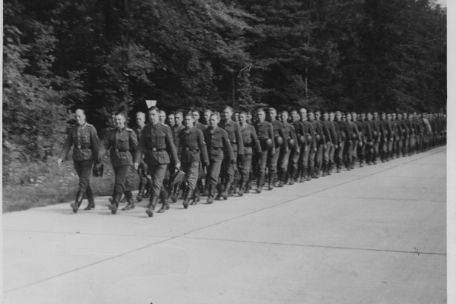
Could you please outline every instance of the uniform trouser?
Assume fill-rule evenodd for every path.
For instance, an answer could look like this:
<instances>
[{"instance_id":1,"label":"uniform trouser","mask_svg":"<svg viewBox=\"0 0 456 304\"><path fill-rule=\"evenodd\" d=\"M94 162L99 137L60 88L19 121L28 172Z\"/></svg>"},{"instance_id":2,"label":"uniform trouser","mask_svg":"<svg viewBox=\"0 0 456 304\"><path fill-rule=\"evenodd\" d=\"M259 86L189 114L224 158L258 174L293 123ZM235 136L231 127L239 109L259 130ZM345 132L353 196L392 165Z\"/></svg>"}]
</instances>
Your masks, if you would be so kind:
<instances>
[{"instance_id":1,"label":"uniform trouser","mask_svg":"<svg viewBox=\"0 0 456 304\"><path fill-rule=\"evenodd\" d=\"M266 172L266 165L267 167L267 164L270 169L272 164L273 159L273 155L271 149L263 149L261 153L258 154L258 160L257 158L258 163L257 170L257 185L258 187L262 187L264 183L264 180Z\"/></svg>"},{"instance_id":2,"label":"uniform trouser","mask_svg":"<svg viewBox=\"0 0 456 304\"><path fill-rule=\"evenodd\" d=\"M206 181L206 185L208 188L209 192L209 196L213 196L213 193L214 195L219 180L220 172L222 165L223 158L212 158L211 157L209 166L207 170Z\"/></svg>"},{"instance_id":3,"label":"uniform trouser","mask_svg":"<svg viewBox=\"0 0 456 304\"><path fill-rule=\"evenodd\" d=\"M374 145L372 141L369 140L368 139L364 145L364 160L368 163L370 164L374 159L375 152L374 151Z\"/></svg>"},{"instance_id":4,"label":"uniform trouser","mask_svg":"<svg viewBox=\"0 0 456 304\"><path fill-rule=\"evenodd\" d=\"M309 168L310 172L314 173L314 171L319 172L321 169L323 159L324 145L320 143L319 145L318 143L316 149L311 149L309 156Z\"/></svg>"},{"instance_id":5,"label":"uniform trouser","mask_svg":"<svg viewBox=\"0 0 456 304\"><path fill-rule=\"evenodd\" d=\"M352 152L352 161L355 162L358 158L358 150L359 140L355 140L353 141Z\"/></svg>"},{"instance_id":6,"label":"uniform trouser","mask_svg":"<svg viewBox=\"0 0 456 304\"><path fill-rule=\"evenodd\" d=\"M374 140L373 145L373 150L372 161L375 162L379 154L379 147L380 145L378 140Z\"/></svg>"},{"instance_id":7,"label":"uniform trouser","mask_svg":"<svg viewBox=\"0 0 456 304\"><path fill-rule=\"evenodd\" d=\"M392 139L388 140L387 145L387 150L388 152L387 151L388 158L392 157L393 155L393 151L394 141L395 140Z\"/></svg>"},{"instance_id":8,"label":"uniform trouser","mask_svg":"<svg viewBox=\"0 0 456 304\"><path fill-rule=\"evenodd\" d=\"M289 160L290 154L290 149L287 147L281 149L279 154L278 165L279 178L283 180L286 176L285 175L288 169Z\"/></svg>"},{"instance_id":9,"label":"uniform trouser","mask_svg":"<svg viewBox=\"0 0 456 304\"><path fill-rule=\"evenodd\" d=\"M335 145L332 143L328 143L327 147L328 153L328 162L326 162L330 165L334 164L335 160Z\"/></svg>"},{"instance_id":10,"label":"uniform trouser","mask_svg":"<svg viewBox=\"0 0 456 304\"><path fill-rule=\"evenodd\" d=\"M139 189L145 188L148 183L147 173L147 169L144 165L140 164L137 171L139 179Z\"/></svg>"},{"instance_id":11,"label":"uniform trouser","mask_svg":"<svg viewBox=\"0 0 456 304\"><path fill-rule=\"evenodd\" d=\"M148 163L148 166L149 174L151 177L151 190L152 196L150 197L159 197L160 195L161 190L163 186L163 182L167 172L168 164L167 164Z\"/></svg>"},{"instance_id":12,"label":"uniform trouser","mask_svg":"<svg viewBox=\"0 0 456 304\"><path fill-rule=\"evenodd\" d=\"M306 172L309 167L310 150L311 148L310 144L305 144L301 145L300 153L299 158L299 164L298 166L300 171L302 176Z\"/></svg>"},{"instance_id":13,"label":"uniform trouser","mask_svg":"<svg viewBox=\"0 0 456 304\"><path fill-rule=\"evenodd\" d=\"M345 143L344 148L344 156L345 164L346 168L351 168L351 165L353 161L353 145L354 145L353 141L349 140Z\"/></svg>"},{"instance_id":14,"label":"uniform trouser","mask_svg":"<svg viewBox=\"0 0 456 304\"><path fill-rule=\"evenodd\" d=\"M273 154L271 152L271 156L268 160L269 171L269 175L270 177L274 177L277 172L279 158L281 150L281 148L277 147L276 148Z\"/></svg>"},{"instance_id":15,"label":"uniform trouser","mask_svg":"<svg viewBox=\"0 0 456 304\"><path fill-rule=\"evenodd\" d=\"M357 157L358 161L361 163L365 160L365 156L366 150L365 152L366 147L365 146L365 142L363 141L359 141L356 149Z\"/></svg>"},{"instance_id":16,"label":"uniform trouser","mask_svg":"<svg viewBox=\"0 0 456 304\"><path fill-rule=\"evenodd\" d=\"M345 142L340 142L335 148L335 162L338 169L341 169L343 165L344 158L343 154L344 150Z\"/></svg>"},{"instance_id":17,"label":"uniform trouser","mask_svg":"<svg viewBox=\"0 0 456 304\"><path fill-rule=\"evenodd\" d=\"M240 181L240 188L245 190L245 188L249 180L251 170L252 166L252 153L245 153L243 156L242 160L239 164L239 169L241 178Z\"/></svg>"},{"instance_id":18,"label":"uniform trouser","mask_svg":"<svg viewBox=\"0 0 456 304\"><path fill-rule=\"evenodd\" d=\"M221 175L219 192L226 191L228 191L231 184L233 183L237 169L236 165L231 162L228 158L224 158L221 165Z\"/></svg>"},{"instance_id":19,"label":"uniform trouser","mask_svg":"<svg viewBox=\"0 0 456 304\"><path fill-rule=\"evenodd\" d=\"M113 168L115 175L114 191L114 195L121 195L126 191L130 191L132 188L131 181L131 177L130 175L130 179L128 175L131 174L132 170L132 165L123 165L119 166L114 166Z\"/></svg>"},{"instance_id":20,"label":"uniform trouser","mask_svg":"<svg viewBox=\"0 0 456 304\"><path fill-rule=\"evenodd\" d=\"M93 197L92 190L90 186L90 179L92 172L93 162L94 164L93 160L87 160L83 161L74 161L74 163L73 164L79 178L78 191L79 192L86 193L87 197L88 198Z\"/></svg>"},{"instance_id":21,"label":"uniform trouser","mask_svg":"<svg viewBox=\"0 0 456 304\"><path fill-rule=\"evenodd\" d=\"M182 169L185 173L185 180L189 191L193 191L196 187L196 186L198 179L200 166L200 162L198 161L194 161L190 162L183 162L182 165Z\"/></svg>"},{"instance_id":22,"label":"uniform trouser","mask_svg":"<svg viewBox=\"0 0 456 304\"><path fill-rule=\"evenodd\" d=\"M297 148L295 148L291 150L291 153L289 159L289 165L290 179L295 179L296 177L296 173L297 173L299 168L300 150L297 150Z\"/></svg>"}]
</instances>

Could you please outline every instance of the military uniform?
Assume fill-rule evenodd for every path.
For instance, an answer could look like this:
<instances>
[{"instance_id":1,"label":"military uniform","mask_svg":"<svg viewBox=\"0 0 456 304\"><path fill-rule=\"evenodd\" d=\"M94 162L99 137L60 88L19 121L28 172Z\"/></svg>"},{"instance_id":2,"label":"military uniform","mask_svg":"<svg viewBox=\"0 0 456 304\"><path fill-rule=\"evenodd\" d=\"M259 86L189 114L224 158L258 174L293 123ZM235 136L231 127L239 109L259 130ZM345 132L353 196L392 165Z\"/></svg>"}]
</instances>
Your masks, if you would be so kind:
<instances>
[{"instance_id":1,"label":"military uniform","mask_svg":"<svg viewBox=\"0 0 456 304\"><path fill-rule=\"evenodd\" d=\"M262 149L254 127L246 122L245 126L240 127L242 139L244 147L243 156L241 161L239 167L241 175L239 194L241 197L246 190L249 180L252 167L252 157L254 153L261 153Z\"/></svg>"},{"instance_id":2,"label":"military uniform","mask_svg":"<svg viewBox=\"0 0 456 304\"><path fill-rule=\"evenodd\" d=\"M177 143L177 142L180 131L184 129L184 127L183 125L179 125L175 124L174 126L170 127L171 129L173 139L175 146ZM169 127L168 125L167 127Z\"/></svg>"},{"instance_id":3,"label":"military uniform","mask_svg":"<svg viewBox=\"0 0 456 304\"><path fill-rule=\"evenodd\" d=\"M266 166L268 163L268 167L271 168L274 149L275 151L274 133L272 124L266 121L262 122L258 122L255 124L255 128L261 147L261 153L259 154L258 161L257 184L257 192L260 193L264 184L264 182L266 171Z\"/></svg>"},{"instance_id":4,"label":"military uniform","mask_svg":"<svg viewBox=\"0 0 456 304\"><path fill-rule=\"evenodd\" d=\"M235 158L242 162L243 152L244 154L244 147L240 127L238 123L234 121L230 120L228 121L224 120L219 123L219 127L223 129L227 132L228 136ZM233 183L235 178L235 174L238 172L236 162L234 164L227 158L223 160L221 171L221 182L219 186L219 193L218 197L220 198L221 196L226 197L228 191Z\"/></svg>"},{"instance_id":5,"label":"military uniform","mask_svg":"<svg viewBox=\"0 0 456 304\"><path fill-rule=\"evenodd\" d=\"M298 177L299 171L299 161L301 150L302 141L304 140L303 129L303 124L298 120L292 122L293 129L295 141L294 146L289 149L291 149L290 154L290 158L288 172L289 184L292 185Z\"/></svg>"},{"instance_id":6,"label":"military uniform","mask_svg":"<svg viewBox=\"0 0 456 304\"><path fill-rule=\"evenodd\" d=\"M126 128L121 129L115 128L108 131L104 140L104 147L109 150L111 161L115 175L115 182L112 202L110 206L112 213L116 213L122 194L125 192L129 206L132 202L132 195L131 191L133 187L131 183L131 175L128 179L127 176L132 173L133 156L136 152L138 144L138 140L136 134L132 129Z\"/></svg>"},{"instance_id":7,"label":"military uniform","mask_svg":"<svg viewBox=\"0 0 456 304\"><path fill-rule=\"evenodd\" d=\"M329 120L325 120L320 122L321 124L325 139L325 145L323 155L323 164L322 162L323 175L331 174L330 173L331 158L333 158L334 150L334 145L333 147L334 140L335 130L333 130L333 126Z\"/></svg>"},{"instance_id":8,"label":"military uniform","mask_svg":"<svg viewBox=\"0 0 456 304\"><path fill-rule=\"evenodd\" d=\"M273 133L275 145L275 150L272 156L269 168L268 183L268 188L270 191L273 187L274 181L277 175L278 167L282 167L282 160L279 161L280 153L289 150L285 141L284 128L282 121L275 120L271 122L273 129Z\"/></svg>"},{"instance_id":9,"label":"military uniform","mask_svg":"<svg viewBox=\"0 0 456 304\"><path fill-rule=\"evenodd\" d=\"M148 167L152 180L152 191L147 212L148 216L152 216L162 188L168 165L172 162L175 164L179 163L176 149L170 128L159 123L155 124L149 124L144 127L141 133L138 152L136 155L135 162L139 163L142 155L144 155L144 159ZM167 209L167 201L162 199L163 205L161 210Z\"/></svg>"},{"instance_id":10,"label":"military uniform","mask_svg":"<svg viewBox=\"0 0 456 304\"><path fill-rule=\"evenodd\" d=\"M283 128L283 145L280 151L279 159L278 164L279 165L278 172L279 187L283 186L284 183L286 183L287 175L288 171L289 161L291 150L297 146L297 140L294 128L292 125L287 122L282 122Z\"/></svg>"},{"instance_id":11,"label":"military uniform","mask_svg":"<svg viewBox=\"0 0 456 304\"><path fill-rule=\"evenodd\" d=\"M344 161L344 149L346 142L347 137L346 128L346 122L338 120L334 122L336 126L335 130L336 130L335 152L335 156L336 172L340 172L342 168Z\"/></svg>"},{"instance_id":12,"label":"military uniform","mask_svg":"<svg viewBox=\"0 0 456 304\"><path fill-rule=\"evenodd\" d=\"M313 124L309 121L306 120L304 121L301 120L302 128L302 137L300 137L301 144L300 151L301 151L299 160L300 166L300 182L303 182L305 180L310 180L310 178L314 169L314 161L311 161L310 157L312 151L314 156L315 154L317 145L315 136L315 132Z\"/></svg>"},{"instance_id":13,"label":"military uniform","mask_svg":"<svg viewBox=\"0 0 456 304\"><path fill-rule=\"evenodd\" d=\"M311 149L309 161L314 163L312 171L312 177L317 178L319 177L322 166L324 148L325 150L326 140L321 123L319 120L314 120L310 122L313 126L314 134L316 145L316 149Z\"/></svg>"},{"instance_id":14,"label":"military uniform","mask_svg":"<svg viewBox=\"0 0 456 304\"><path fill-rule=\"evenodd\" d=\"M196 187L201 163L206 167L208 166L209 162L207 149L203 133L201 130L196 127L189 128L185 128L179 132L177 144L178 154L182 165L182 169L185 173L186 187L184 191L184 208L188 207L190 197Z\"/></svg>"},{"instance_id":15,"label":"military uniform","mask_svg":"<svg viewBox=\"0 0 456 304\"><path fill-rule=\"evenodd\" d=\"M151 183L150 179L148 177L148 170L147 165L143 159L141 159L137 171L139 179L139 185L138 190L137 201L140 202L148 189L150 189ZM138 127L134 129L136 135L138 139L139 140L141 132L143 128Z\"/></svg>"},{"instance_id":16,"label":"military uniform","mask_svg":"<svg viewBox=\"0 0 456 304\"><path fill-rule=\"evenodd\" d=\"M365 143L366 145L365 130L366 126L365 121L359 119L353 122L357 125L358 133L358 139L354 141L356 142L353 144L357 147L354 150L354 161L358 160L361 168L363 165L364 160L365 156Z\"/></svg>"},{"instance_id":17,"label":"military uniform","mask_svg":"<svg viewBox=\"0 0 456 304\"><path fill-rule=\"evenodd\" d=\"M208 189L208 203L212 203L214 194L217 186L221 168L224 159L229 162L234 163L235 161L235 156L232 149L228 134L225 130L219 127L211 128L213 127L208 127L204 132L204 137L206 142L210 164L207 170L206 179L207 180L206 185ZM226 195L224 198L227 199Z\"/></svg>"},{"instance_id":18,"label":"military uniform","mask_svg":"<svg viewBox=\"0 0 456 304\"><path fill-rule=\"evenodd\" d=\"M79 177L79 184L75 202L72 206L74 212L76 213L83 199L85 193L89 202L89 203L86 209L90 209L94 207L94 198L92 190L90 186L90 178L94 161L97 161L99 157L99 141L96 129L93 125L86 123L82 125L75 126L69 129L65 143L61 153L61 159L65 158L72 146L73 146L73 155L72 155L74 167Z\"/></svg>"}]
</instances>

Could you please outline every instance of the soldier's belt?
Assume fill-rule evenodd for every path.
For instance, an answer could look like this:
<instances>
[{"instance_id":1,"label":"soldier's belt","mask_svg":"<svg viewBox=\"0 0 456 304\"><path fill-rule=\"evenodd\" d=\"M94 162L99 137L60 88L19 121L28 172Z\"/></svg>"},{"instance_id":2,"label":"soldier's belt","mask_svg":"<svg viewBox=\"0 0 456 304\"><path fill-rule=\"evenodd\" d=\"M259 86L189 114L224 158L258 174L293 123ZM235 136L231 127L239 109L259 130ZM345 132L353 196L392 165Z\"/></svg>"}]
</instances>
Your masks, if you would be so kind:
<instances>
[{"instance_id":1,"label":"soldier's belt","mask_svg":"<svg viewBox=\"0 0 456 304\"><path fill-rule=\"evenodd\" d=\"M165 149L160 149L153 147L155 148L151 148L147 149L147 151L158 152L167 150Z\"/></svg>"},{"instance_id":2,"label":"soldier's belt","mask_svg":"<svg viewBox=\"0 0 456 304\"><path fill-rule=\"evenodd\" d=\"M252 147L252 144L250 143L244 143L244 147Z\"/></svg>"},{"instance_id":3,"label":"soldier's belt","mask_svg":"<svg viewBox=\"0 0 456 304\"><path fill-rule=\"evenodd\" d=\"M197 149L188 147L185 147L184 150L187 151L194 152L198 152L201 150Z\"/></svg>"},{"instance_id":4,"label":"soldier's belt","mask_svg":"<svg viewBox=\"0 0 456 304\"><path fill-rule=\"evenodd\" d=\"M223 148L221 147L210 147L210 150L220 150Z\"/></svg>"}]
</instances>

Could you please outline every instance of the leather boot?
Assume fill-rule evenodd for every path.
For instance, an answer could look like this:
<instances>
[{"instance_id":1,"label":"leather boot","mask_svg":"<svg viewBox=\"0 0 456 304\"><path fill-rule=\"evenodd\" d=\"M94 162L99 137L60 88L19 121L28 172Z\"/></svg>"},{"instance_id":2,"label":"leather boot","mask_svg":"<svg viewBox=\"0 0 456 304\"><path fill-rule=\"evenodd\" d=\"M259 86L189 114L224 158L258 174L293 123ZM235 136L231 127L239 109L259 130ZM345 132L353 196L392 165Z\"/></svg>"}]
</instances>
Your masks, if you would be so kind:
<instances>
[{"instance_id":1,"label":"leather boot","mask_svg":"<svg viewBox=\"0 0 456 304\"><path fill-rule=\"evenodd\" d=\"M191 205L196 205L200 200L200 190L198 185L197 185L193 192L193 201L192 199Z\"/></svg>"},{"instance_id":2,"label":"leather boot","mask_svg":"<svg viewBox=\"0 0 456 304\"><path fill-rule=\"evenodd\" d=\"M88 186L86 192L86 196L88 201L88 205L87 206L84 210L90 210L94 208L95 208L94 196L92 190L90 186Z\"/></svg>"},{"instance_id":3,"label":"leather boot","mask_svg":"<svg viewBox=\"0 0 456 304\"><path fill-rule=\"evenodd\" d=\"M110 205L108 206L111 211L112 214L116 214L118 207L122 194L120 193L115 193L113 197Z\"/></svg>"},{"instance_id":4,"label":"leather boot","mask_svg":"<svg viewBox=\"0 0 456 304\"><path fill-rule=\"evenodd\" d=\"M261 194L262 190L264 183L264 174L260 174L260 175L257 181L257 185L256 192Z\"/></svg>"},{"instance_id":5,"label":"leather boot","mask_svg":"<svg viewBox=\"0 0 456 304\"><path fill-rule=\"evenodd\" d=\"M70 205L73 210L74 213L77 213L80 206L82 202L84 195L84 193L83 192L79 190L76 195L75 202Z\"/></svg>"},{"instance_id":6,"label":"leather boot","mask_svg":"<svg viewBox=\"0 0 456 304\"><path fill-rule=\"evenodd\" d=\"M231 187L231 185L232 183L228 181L225 185L225 186L221 194L222 198L225 200L229 199L228 198L228 192Z\"/></svg>"},{"instance_id":7,"label":"leather boot","mask_svg":"<svg viewBox=\"0 0 456 304\"><path fill-rule=\"evenodd\" d=\"M151 193L151 195L149 199L149 203L147 209L146 208L146 213L149 217L153 217L154 211L155 211L155 207L159 197L157 196L153 193Z\"/></svg>"},{"instance_id":8,"label":"leather boot","mask_svg":"<svg viewBox=\"0 0 456 304\"><path fill-rule=\"evenodd\" d=\"M208 184L207 191L208 195L207 196L207 204L212 204L214 199L213 196L213 188L212 184Z\"/></svg>"},{"instance_id":9,"label":"leather boot","mask_svg":"<svg viewBox=\"0 0 456 304\"><path fill-rule=\"evenodd\" d=\"M190 195L192 192L190 188L189 187L185 187L183 201L183 206L186 210L188 208L190 201Z\"/></svg>"},{"instance_id":10,"label":"leather boot","mask_svg":"<svg viewBox=\"0 0 456 304\"><path fill-rule=\"evenodd\" d=\"M269 173L268 180L268 190L272 190L273 189L274 177L274 173Z\"/></svg>"},{"instance_id":11,"label":"leather boot","mask_svg":"<svg viewBox=\"0 0 456 304\"><path fill-rule=\"evenodd\" d=\"M127 191L126 193L127 205L123 208L121 209L124 211L130 210L135 208L135 206L132 193L131 191Z\"/></svg>"},{"instance_id":12,"label":"leather boot","mask_svg":"<svg viewBox=\"0 0 456 304\"><path fill-rule=\"evenodd\" d=\"M144 196L145 192L145 185L143 184L142 183L139 187L138 193L136 198L137 202L141 202Z\"/></svg>"}]
</instances>

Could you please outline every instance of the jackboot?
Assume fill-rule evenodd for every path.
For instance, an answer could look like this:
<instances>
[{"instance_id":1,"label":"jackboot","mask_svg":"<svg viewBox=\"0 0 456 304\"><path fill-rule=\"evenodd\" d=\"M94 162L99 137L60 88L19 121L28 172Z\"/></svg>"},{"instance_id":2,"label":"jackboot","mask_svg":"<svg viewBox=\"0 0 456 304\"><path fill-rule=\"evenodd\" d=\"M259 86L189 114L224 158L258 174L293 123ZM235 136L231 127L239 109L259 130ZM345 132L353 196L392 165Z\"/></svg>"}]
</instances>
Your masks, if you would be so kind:
<instances>
[{"instance_id":1,"label":"jackboot","mask_svg":"<svg viewBox=\"0 0 456 304\"><path fill-rule=\"evenodd\" d=\"M153 193L151 193L151 195L149 199L149 203L147 208L145 212L149 217L153 217L154 212L155 210L156 204L159 198L158 196L157 196Z\"/></svg>"},{"instance_id":2,"label":"jackboot","mask_svg":"<svg viewBox=\"0 0 456 304\"><path fill-rule=\"evenodd\" d=\"M268 180L268 190L272 190L274 187L274 175L276 174L272 173L269 173Z\"/></svg>"},{"instance_id":3,"label":"jackboot","mask_svg":"<svg viewBox=\"0 0 456 304\"><path fill-rule=\"evenodd\" d=\"M122 194L123 193L115 193L112 199L111 203L108 207L111 211L112 214L116 214L118 207Z\"/></svg>"},{"instance_id":4,"label":"jackboot","mask_svg":"<svg viewBox=\"0 0 456 304\"><path fill-rule=\"evenodd\" d=\"M257 185L256 192L261 194L262 190L264 183L264 174L260 174L259 178L257 180Z\"/></svg>"},{"instance_id":5,"label":"jackboot","mask_svg":"<svg viewBox=\"0 0 456 304\"><path fill-rule=\"evenodd\" d=\"M142 183L139 187L139 188L136 200L138 201L136 202L141 202L144 196L145 192L145 185L143 184Z\"/></svg>"},{"instance_id":6,"label":"jackboot","mask_svg":"<svg viewBox=\"0 0 456 304\"><path fill-rule=\"evenodd\" d=\"M70 205L73 210L74 213L77 213L80 206L82 202L84 195L84 193L83 192L79 190L76 195L75 202Z\"/></svg>"},{"instance_id":7,"label":"jackboot","mask_svg":"<svg viewBox=\"0 0 456 304\"><path fill-rule=\"evenodd\" d=\"M135 206L132 193L131 191L127 191L125 192L127 201L127 205L123 208L121 209L124 211L130 210L135 208Z\"/></svg>"},{"instance_id":8,"label":"jackboot","mask_svg":"<svg viewBox=\"0 0 456 304\"><path fill-rule=\"evenodd\" d=\"M212 184L208 184L207 189L207 204L212 204L214 200L213 195L213 188Z\"/></svg>"},{"instance_id":9,"label":"jackboot","mask_svg":"<svg viewBox=\"0 0 456 304\"><path fill-rule=\"evenodd\" d=\"M94 208L95 208L94 196L92 190L90 186L88 186L86 192L86 196L88 201L88 205L87 206L84 210L90 210Z\"/></svg>"},{"instance_id":10,"label":"jackboot","mask_svg":"<svg viewBox=\"0 0 456 304\"><path fill-rule=\"evenodd\" d=\"M185 187L183 201L183 206L186 210L188 208L190 201L190 194L192 193L192 189L188 188L190 187Z\"/></svg>"}]
</instances>

